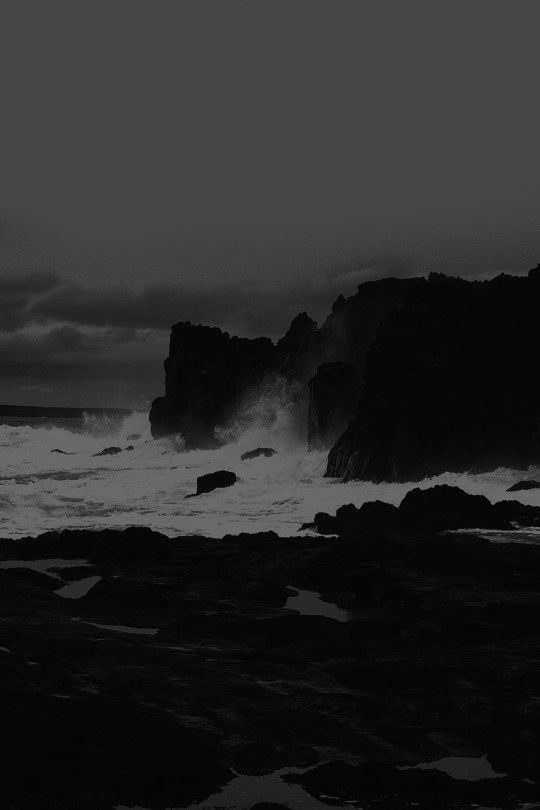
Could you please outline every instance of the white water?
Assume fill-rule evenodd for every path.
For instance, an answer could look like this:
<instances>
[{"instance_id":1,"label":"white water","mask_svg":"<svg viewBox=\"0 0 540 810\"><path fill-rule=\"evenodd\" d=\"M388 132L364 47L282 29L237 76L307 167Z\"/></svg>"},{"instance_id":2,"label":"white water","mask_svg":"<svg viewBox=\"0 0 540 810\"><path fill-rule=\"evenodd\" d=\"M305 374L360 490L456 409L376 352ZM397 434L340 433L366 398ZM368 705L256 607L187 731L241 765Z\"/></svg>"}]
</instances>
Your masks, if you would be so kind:
<instances>
[{"instance_id":1,"label":"white water","mask_svg":"<svg viewBox=\"0 0 540 810\"><path fill-rule=\"evenodd\" d=\"M123 528L129 525L143 525L171 536L197 534L220 537L227 533L273 530L282 536L295 536L302 523L312 521L317 511L333 512L344 503L359 505L374 498L397 504L413 486L427 487L437 483L457 484L467 492L485 494L493 501L509 498L540 506L540 489L507 494L505 489L520 479L539 476L538 469L527 473L503 469L483 475L447 474L415 484L349 482L344 484L334 479L325 479L326 453L305 451L305 435L298 436L284 408L275 412L270 420L256 408L249 428L244 417L240 430L229 427L223 434L230 442L217 450L184 452L181 437L152 440L147 413L135 413L121 420L99 417L88 418L82 426L74 422L72 427L48 424L8 426L0 424L0 537L18 537L63 528ZM221 469L233 470L239 478L237 485L187 500L185 496L195 492L197 475ZM278 452L273 456L241 461L241 453L261 446L274 447ZM93 457L95 453L110 445L135 448L112 456ZM529 543L539 537L536 530L529 538ZM51 453L56 448L72 455Z\"/></svg>"}]
</instances>

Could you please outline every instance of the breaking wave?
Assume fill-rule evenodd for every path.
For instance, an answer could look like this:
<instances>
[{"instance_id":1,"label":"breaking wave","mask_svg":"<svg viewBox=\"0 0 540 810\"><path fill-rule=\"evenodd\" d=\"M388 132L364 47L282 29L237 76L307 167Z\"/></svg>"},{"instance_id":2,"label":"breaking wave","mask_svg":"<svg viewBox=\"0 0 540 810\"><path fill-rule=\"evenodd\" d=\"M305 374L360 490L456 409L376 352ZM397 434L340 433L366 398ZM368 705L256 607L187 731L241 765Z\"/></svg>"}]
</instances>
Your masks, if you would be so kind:
<instances>
[{"instance_id":1,"label":"breaking wave","mask_svg":"<svg viewBox=\"0 0 540 810\"><path fill-rule=\"evenodd\" d=\"M232 423L222 428L221 437L227 444L215 450L185 451L182 436L152 440L147 413L134 413L126 417L87 415L72 424L0 425L0 537L16 537L65 528L123 528L128 525L144 525L171 536L198 534L217 537L230 533L272 530L283 536L295 536L301 523L311 521L317 511L334 512L339 505L378 499L397 504L413 484L354 482L342 483L334 479L325 479L326 452L306 452L306 437L281 396L277 401L264 396L246 403ZM502 468L489 474L473 475L448 473L413 485L425 487L438 483L454 484L471 493L487 495L492 501L513 497L525 503L540 504L538 489L506 495L506 488L527 474ZM239 480L235 486L186 500L185 496L195 491L197 476L220 468L235 471ZM275 448L275 456L241 460L242 453L260 446ZM116 455L96 456L108 445L122 448ZM539 475L531 469L530 478Z\"/></svg>"}]
</instances>

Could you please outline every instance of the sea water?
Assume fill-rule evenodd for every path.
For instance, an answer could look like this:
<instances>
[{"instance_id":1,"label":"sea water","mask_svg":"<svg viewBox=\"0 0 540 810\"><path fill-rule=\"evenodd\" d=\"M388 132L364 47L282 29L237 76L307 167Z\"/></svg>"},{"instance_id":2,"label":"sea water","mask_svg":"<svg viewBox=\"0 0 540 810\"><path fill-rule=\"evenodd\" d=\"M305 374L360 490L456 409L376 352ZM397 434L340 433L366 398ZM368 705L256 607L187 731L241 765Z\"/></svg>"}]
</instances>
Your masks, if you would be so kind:
<instances>
[{"instance_id":1,"label":"sea water","mask_svg":"<svg viewBox=\"0 0 540 810\"><path fill-rule=\"evenodd\" d=\"M506 498L517 499L523 503L540 505L540 489L506 494L507 487L521 479L539 477L538 469L525 472L502 469L483 475L445 474L417 483L396 483L342 482L324 477L327 452L307 452L305 430L297 430L285 409L276 409L270 420L255 413L253 423L229 426L221 432L225 445L215 450L185 450L181 435L153 440L147 413L136 412L124 417L92 414L77 420L21 420L16 424L0 424L0 537L20 537L63 528L78 529L124 528L135 525L147 526L168 536L189 535L222 536L227 533L273 531L282 536L298 536L300 524L312 521L316 511L334 512L340 505L378 499L397 505L412 486L426 487L443 483L456 485L470 493L486 495L492 502ZM221 469L234 471L239 479L234 486L186 500L186 496L195 492L197 476ZM276 449L274 456L241 460L241 453L262 446ZM540 529L520 533L520 542L540 542ZM109 445L123 448L117 455L95 456ZM491 539L507 540L507 533L496 533Z\"/></svg>"}]
</instances>

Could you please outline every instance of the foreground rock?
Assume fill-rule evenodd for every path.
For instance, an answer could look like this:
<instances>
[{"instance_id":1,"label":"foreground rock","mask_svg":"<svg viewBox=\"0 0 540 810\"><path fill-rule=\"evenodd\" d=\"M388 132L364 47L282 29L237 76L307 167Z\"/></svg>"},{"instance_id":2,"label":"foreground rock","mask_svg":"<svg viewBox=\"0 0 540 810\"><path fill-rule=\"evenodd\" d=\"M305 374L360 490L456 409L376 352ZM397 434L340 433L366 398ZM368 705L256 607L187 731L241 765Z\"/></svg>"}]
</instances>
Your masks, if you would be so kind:
<instances>
[{"instance_id":1,"label":"foreground rock","mask_svg":"<svg viewBox=\"0 0 540 810\"><path fill-rule=\"evenodd\" d=\"M313 524L304 524L303 528L316 528L320 533L344 536L372 533L434 532L462 529L492 529L509 530L518 526L540 526L540 507L524 505L517 501L503 501L493 504L484 496L467 494L458 487L441 485L425 489L414 488L406 495L398 507L378 501L365 503L358 508L351 504L340 507L334 516L324 513L317 513Z\"/></svg>"},{"instance_id":2,"label":"foreground rock","mask_svg":"<svg viewBox=\"0 0 540 810\"><path fill-rule=\"evenodd\" d=\"M536 489L540 488L540 483L536 481L530 480L521 481L508 488L507 491L510 492L522 491Z\"/></svg>"},{"instance_id":3,"label":"foreground rock","mask_svg":"<svg viewBox=\"0 0 540 810\"><path fill-rule=\"evenodd\" d=\"M433 769L427 770L411 768L408 763L396 764L368 762L355 766L345 763L328 763L302 774L285 776L285 780L293 784L300 784L314 797L320 801L331 795L333 802L358 804L367 809L384 807L390 810L401 810L414 807L423 810L434 808L464 808L486 806L516 807L515 800L516 794L534 801L540 797L538 786L510 776L472 781L456 779L443 772Z\"/></svg>"},{"instance_id":4,"label":"foreground rock","mask_svg":"<svg viewBox=\"0 0 540 810\"><path fill-rule=\"evenodd\" d=\"M253 450L245 452L241 455L241 460L247 460L263 456L264 457L271 457L276 454L276 450L272 448L264 447L260 447Z\"/></svg>"},{"instance_id":5,"label":"foreground rock","mask_svg":"<svg viewBox=\"0 0 540 810\"><path fill-rule=\"evenodd\" d=\"M94 458L95 457L110 455L115 455L122 452L122 448L117 446L111 446L105 448L99 452L94 454Z\"/></svg>"},{"instance_id":6,"label":"foreground rock","mask_svg":"<svg viewBox=\"0 0 540 810\"><path fill-rule=\"evenodd\" d=\"M1 608L0 649L0 706L7 745L2 760L2 808L110 810L115 807L179 808L205 799L239 772L266 774L280 766L311 769L295 778L315 797L336 796L369 807L403 808L403 797L415 807L468 810L475 805L513 808L538 801L540 707L535 697L540 674L539 546L492 543L471 535L449 535L390 526L395 512L375 503L372 513L388 520L386 532L364 529L335 540L322 537L283 540L271 533L215 539L184 537L175 541L148 529L132 528L123 532L65 531L14 541L0 541L0 560L65 559L75 567L53 569L61 580L21 569L0 570ZM395 770L451 756L478 757L486 755L496 773L509 775L469 786L436 772ZM285 610L289 586L313 590L351 613L347 622ZM64 583L89 576L102 578L84 597L73 601L55 593ZM364 761L356 769L342 763Z\"/></svg>"}]
</instances>

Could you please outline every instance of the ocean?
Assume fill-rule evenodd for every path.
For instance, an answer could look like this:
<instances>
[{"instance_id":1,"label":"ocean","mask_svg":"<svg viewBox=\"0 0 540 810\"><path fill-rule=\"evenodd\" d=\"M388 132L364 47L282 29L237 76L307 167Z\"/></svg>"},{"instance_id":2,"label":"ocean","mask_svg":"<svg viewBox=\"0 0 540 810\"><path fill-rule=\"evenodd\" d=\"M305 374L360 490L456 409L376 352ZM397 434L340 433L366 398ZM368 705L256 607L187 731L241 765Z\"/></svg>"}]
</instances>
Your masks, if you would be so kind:
<instances>
[{"instance_id":1,"label":"ocean","mask_svg":"<svg viewBox=\"0 0 540 810\"><path fill-rule=\"evenodd\" d=\"M427 487L440 483L455 485L470 493L486 495L490 500L513 499L540 506L540 489L507 494L508 486L525 478L538 478L538 469L525 472L503 469L480 475L447 473L418 483L391 483L347 482L324 478L326 452L307 452L305 438L296 428L285 409L275 409L270 420L256 412L250 424L229 425L223 434L227 444L215 450L185 451L181 436L152 440L147 413L92 410L68 413L43 409L39 415L26 413L11 415L0 409L0 537L15 538L51 530L121 528L140 524L170 536L189 535L220 537L226 534L273 530L281 536L297 536L301 524L312 520L317 511L333 512L344 503L360 504L377 499L397 504L413 486ZM220 469L233 470L240 480L232 487L186 500L196 489L197 476ZM277 451L275 456L241 460L241 453L259 447L272 447ZM540 528L517 532L511 536L521 542L540 542ZM95 456L108 446L122 447L122 452L115 455ZM482 533L495 541L509 540L506 532Z\"/></svg>"}]
</instances>

